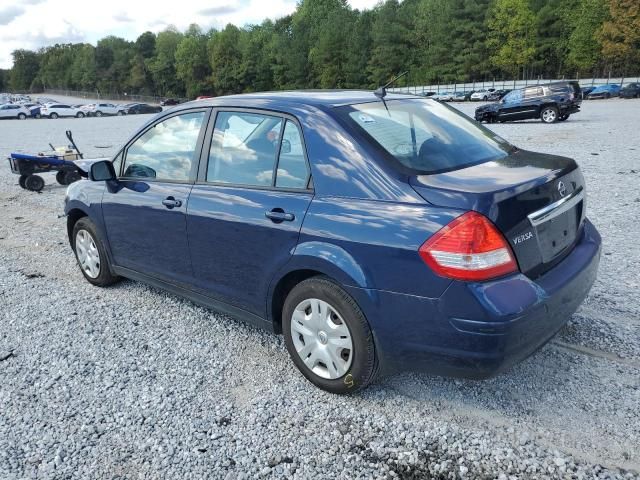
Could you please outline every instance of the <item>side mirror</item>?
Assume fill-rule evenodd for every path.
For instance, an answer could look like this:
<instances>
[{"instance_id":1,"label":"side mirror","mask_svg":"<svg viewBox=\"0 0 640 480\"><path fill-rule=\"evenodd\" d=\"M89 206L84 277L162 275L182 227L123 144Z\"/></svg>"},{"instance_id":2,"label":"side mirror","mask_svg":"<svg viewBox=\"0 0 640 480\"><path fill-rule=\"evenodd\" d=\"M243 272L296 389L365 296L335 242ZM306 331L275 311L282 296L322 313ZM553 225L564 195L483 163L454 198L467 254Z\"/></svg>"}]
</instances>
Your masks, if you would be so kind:
<instances>
[{"instance_id":1,"label":"side mirror","mask_svg":"<svg viewBox=\"0 0 640 480\"><path fill-rule=\"evenodd\" d=\"M291 143L289 140L283 139L282 142L281 149L281 153L287 154L291 153Z\"/></svg>"},{"instance_id":2,"label":"side mirror","mask_svg":"<svg viewBox=\"0 0 640 480\"><path fill-rule=\"evenodd\" d=\"M89 179L93 181L108 181L116 179L116 174L113 165L111 161L106 160L97 162L91 165L89 175Z\"/></svg>"}]
</instances>

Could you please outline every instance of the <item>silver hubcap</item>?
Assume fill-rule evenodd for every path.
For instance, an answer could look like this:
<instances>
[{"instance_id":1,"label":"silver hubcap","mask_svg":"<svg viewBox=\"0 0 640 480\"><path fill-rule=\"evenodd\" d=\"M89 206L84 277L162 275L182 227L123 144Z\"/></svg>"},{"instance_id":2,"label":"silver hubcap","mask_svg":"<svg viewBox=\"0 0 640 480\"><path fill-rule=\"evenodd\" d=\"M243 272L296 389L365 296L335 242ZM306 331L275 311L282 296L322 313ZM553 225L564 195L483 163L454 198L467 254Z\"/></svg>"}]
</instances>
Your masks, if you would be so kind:
<instances>
[{"instance_id":1,"label":"silver hubcap","mask_svg":"<svg viewBox=\"0 0 640 480\"><path fill-rule=\"evenodd\" d=\"M85 230L82 229L77 232L75 244L77 258L80 265L85 274L91 278L97 278L100 272L100 258L98 249L92 236Z\"/></svg>"},{"instance_id":2,"label":"silver hubcap","mask_svg":"<svg viewBox=\"0 0 640 480\"><path fill-rule=\"evenodd\" d=\"M308 299L301 302L294 310L291 323L291 334L296 352L311 371L322 378L331 379L336 379L345 375L351 365L353 357L353 343L348 327L336 310L327 302L317 299Z\"/></svg>"},{"instance_id":3,"label":"silver hubcap","mask_svg":"<svg viewBox=\"0 0 640 480\"><path fill-rule=\"evenodd\" d=\"M547 122L551 122L555 120L556 119L556 115L555 111L548 109L550 110L545 110L543 113L543 119Z\"/></svg>"}]
</instances>

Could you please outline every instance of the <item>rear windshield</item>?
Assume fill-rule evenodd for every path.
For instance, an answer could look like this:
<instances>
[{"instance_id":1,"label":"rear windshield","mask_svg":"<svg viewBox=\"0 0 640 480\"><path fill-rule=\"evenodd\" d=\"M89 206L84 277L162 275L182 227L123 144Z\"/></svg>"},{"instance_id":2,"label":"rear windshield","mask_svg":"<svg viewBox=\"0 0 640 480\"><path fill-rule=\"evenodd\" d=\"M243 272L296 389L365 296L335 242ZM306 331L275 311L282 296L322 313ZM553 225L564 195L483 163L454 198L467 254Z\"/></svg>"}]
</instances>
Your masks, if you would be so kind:
<instances>
[{"instance_id":1,"label":"rear windshield","mask_svg":"<svg viewBox=\"0 0 640 480\"><path fill-rule=\"evenodd\" d=\"M340 114L350 125L354 125L363 133L365 138L381 149L404 168L415 174L431 174L458 169L507 156L514 149L509 143L476 122L463 115L453 108L433 100L425 99L402 99L350 105L339 108Z\"/></svg>"}]
</instances>

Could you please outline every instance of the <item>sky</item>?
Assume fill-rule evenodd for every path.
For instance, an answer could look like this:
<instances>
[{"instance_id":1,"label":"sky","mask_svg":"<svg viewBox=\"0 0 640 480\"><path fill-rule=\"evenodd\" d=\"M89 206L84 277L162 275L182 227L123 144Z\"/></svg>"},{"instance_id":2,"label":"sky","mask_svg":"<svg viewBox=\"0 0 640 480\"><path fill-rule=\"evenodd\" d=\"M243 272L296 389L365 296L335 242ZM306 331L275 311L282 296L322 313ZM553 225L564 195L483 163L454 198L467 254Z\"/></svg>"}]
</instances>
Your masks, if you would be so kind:
<instances>
[{"instance_id":1,"label":"sky","mask_svg":"<svg viewBox=\"0 0 640 480\"><path fill-rule=\"evenodd\" d=\"M212 27L221 28L230 23L240 26L259 23L266 18L275 19L294 12L297 0L188 0L176 1L158 0L152 1L118 0L0 0L0 68L12 68L11 51L18 49L28 49L35 50L58 43L70 43L87 42L95 45L96 41L108 35L115 35L133 41L143 32L149 30L157 33L171 24L184 31L191 23L198 23L205 31ZM355 9L371 9L380 0L350 0L349 4Z\"/></svg>"}]
</instances>

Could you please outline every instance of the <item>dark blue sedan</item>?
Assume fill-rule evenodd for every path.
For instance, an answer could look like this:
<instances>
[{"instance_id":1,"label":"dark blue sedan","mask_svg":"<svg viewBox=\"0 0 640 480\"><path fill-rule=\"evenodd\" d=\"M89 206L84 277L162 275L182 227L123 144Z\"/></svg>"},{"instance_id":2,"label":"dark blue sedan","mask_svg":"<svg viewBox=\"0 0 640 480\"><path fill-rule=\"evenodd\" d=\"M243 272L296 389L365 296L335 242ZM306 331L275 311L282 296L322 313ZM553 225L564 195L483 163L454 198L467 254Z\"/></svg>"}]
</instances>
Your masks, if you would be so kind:
<instances>
[{"instance_id":1,"label":"dark blue sedan","mask_svg":"<svg viewBox=\"0 0 640 480\"><path fill-rule=\"evenodd\" d=\"M315 386L341 394L367 386L377 374L409 369L470 378L487 378L526 358L553 337L583 301L596 277L602 239L585 215L585 183L577 163L572 159L520 150L449 106L420 97L359 91L303 91L230 96L187 103L156 116L128 140L113 160L93 163L89 169L89 179L70 185L66 200L69 239L84 277L94 285L107 286L122 277L143 281L283 335L294 364Z\"/></svg>"}]
</instances>

